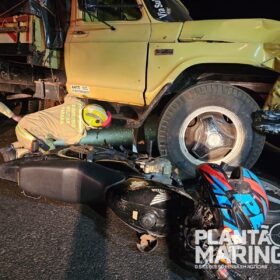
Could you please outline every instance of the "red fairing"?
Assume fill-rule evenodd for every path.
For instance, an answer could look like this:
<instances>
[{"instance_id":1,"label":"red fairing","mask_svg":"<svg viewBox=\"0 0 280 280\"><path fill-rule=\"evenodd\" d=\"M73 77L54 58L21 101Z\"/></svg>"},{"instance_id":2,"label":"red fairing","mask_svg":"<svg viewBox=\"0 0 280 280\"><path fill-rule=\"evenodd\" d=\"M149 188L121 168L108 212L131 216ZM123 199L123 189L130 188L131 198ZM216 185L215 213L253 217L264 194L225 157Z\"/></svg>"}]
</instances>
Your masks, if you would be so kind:
<instances>
[{"instance_id":1,"label":"red fairing","mask_svg":"<svg viewBox=\"0 0 280 280\"><path fill-rule=\"evenodd\" d=\"M209 164L203 164L198 167L198 170L202 172L206 179L212 184L214 183L212 179L208 176L207 175L213 176L214 177L222 183L228 190L232 190L232 187L229 185L228 180L225 176L223 172L220 171L215 169Z\"/></svg>"}]
</instances>

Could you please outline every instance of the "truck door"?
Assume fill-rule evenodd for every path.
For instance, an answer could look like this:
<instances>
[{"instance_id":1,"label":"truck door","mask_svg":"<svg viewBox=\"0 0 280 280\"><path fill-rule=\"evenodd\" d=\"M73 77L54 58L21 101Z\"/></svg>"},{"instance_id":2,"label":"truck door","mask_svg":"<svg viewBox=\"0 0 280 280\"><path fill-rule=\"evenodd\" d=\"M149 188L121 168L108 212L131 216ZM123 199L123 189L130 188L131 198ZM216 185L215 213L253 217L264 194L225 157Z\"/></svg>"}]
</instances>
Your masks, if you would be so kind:
<instances>
[{"instance_id":1,"label":"truck door","mask_svg":"<svg viewBox=\"0 0 280 280\"><path fill-rule=\"evenodd\" d=\"M150 22L143 8L134 0L81 0L72 2L76 3L76 9L72 7L72 19L65 47L65 61L67 77L67 86L68 92L82 97L113 102L143 106L144 104L143 92L145 91L145 83L148 43L150 35Z\"/></svg>"}]
</instances>

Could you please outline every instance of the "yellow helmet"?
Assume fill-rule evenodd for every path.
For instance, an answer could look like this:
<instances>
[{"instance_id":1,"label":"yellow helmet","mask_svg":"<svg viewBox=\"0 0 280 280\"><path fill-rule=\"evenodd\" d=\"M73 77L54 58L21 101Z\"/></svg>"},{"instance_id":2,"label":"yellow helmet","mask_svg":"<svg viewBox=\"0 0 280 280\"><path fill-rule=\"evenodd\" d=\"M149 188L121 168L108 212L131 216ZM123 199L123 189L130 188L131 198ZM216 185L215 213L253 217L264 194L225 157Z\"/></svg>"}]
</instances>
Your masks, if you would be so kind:
<instances>
[{"instance_id":1,"label":"yellow helmet","mask_svg":"<svg viewBox=\"0 0 280 280\"><path fill-rule=\"evenodd\" d=\"M106 112L102 106L95 104L89 104L84 107L82 111L82 116L84 121L87 126L94 129L96 128L100 128L109 126L112 118L110 112Z\"/></svg>"}]
</instances>

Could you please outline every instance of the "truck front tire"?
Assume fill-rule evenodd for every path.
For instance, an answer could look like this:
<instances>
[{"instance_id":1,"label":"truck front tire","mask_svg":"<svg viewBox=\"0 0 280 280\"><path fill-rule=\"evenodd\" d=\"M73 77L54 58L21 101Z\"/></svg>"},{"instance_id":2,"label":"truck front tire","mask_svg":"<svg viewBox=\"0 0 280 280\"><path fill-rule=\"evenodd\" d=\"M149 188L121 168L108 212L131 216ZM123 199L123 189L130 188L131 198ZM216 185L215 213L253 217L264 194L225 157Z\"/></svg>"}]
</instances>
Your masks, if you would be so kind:
<instances>
[{"instance_id":1,"label":"truck front tire","mask_svg":"<svg viewBox=\"0 0 280 280\"><path fill-rule=\"evenodd\" d=\"M167 155L170 160L183 172L184 177L191 177L195 176L195 167L204 162L210 162L219 163L222 161L234 166L241 165L248 168L252 167L259 157L263 149L265 137L255 132L252 127L252 119L251 114L259 108L256 102L244 91L228 84L218 83L209 83L199 84L187 89L179 95L174 98L166 107L161 118L158 130L158 146L161 155Z\"/></svg>"}]
</instances>

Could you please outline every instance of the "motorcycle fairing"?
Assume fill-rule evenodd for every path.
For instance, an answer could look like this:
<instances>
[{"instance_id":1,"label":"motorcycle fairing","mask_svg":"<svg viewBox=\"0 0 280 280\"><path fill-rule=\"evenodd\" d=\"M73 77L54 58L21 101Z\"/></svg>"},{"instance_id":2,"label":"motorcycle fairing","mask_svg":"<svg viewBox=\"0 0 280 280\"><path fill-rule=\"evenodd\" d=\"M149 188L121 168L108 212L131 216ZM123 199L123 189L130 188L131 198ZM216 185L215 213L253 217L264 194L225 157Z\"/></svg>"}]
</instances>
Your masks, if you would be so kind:
<instances>
[{"instance_id":1,"label":"motorcycle fairing","mask_svg":"<svg viewBox=\"0 0 280 280\"><path fill-rule=\"evenodd\" d=\"M159 237L166 236L171 230L179 217L185 215L186 212L193 213L194 201L187 196L181 195L173 189L160 183L142 178L130 177L125 183L118 187L112 188L108 193L108 205L121 220L136 231L140 233L147 233Z\"/></svg>"},{"instance_id":2,"label":"motorcycle fairing","mask_svg":"<svg viewBox=\"0 0 280 280\"><path fill-rule=\"evenodd\" d=\"M207 189L210 194L211 202L215 208L220 209L220 225L222 228L231 232L237 232L243 229L259 229L264 222L267 212L268 204L268 200L263 187L261 183L252 172L244 168L239 168L233 171L230 179L222 168L214 164L203 164L197 168L206 182Z\"/></svg>"},{"instance_id":3,"label":"motorcycle fairing","mask_svg":"<svg viewBox=\"0 0 280 280\"><path fill-rule=\"evenodd\" d=\"M257 199L262 206L263 210L266 216L268 209L269 205L268 198L265 191L264 187L262 183L254 173L247 169L243 168L242 167L243 175L243 179L244 181L249 183L251 187L255 194L256 199Z\"/></svg>"},{"instance_id":4,"label":"motorcycle fairing","mask_svg":"<svg viewBox=\"0 0 280 280\"><path fill-rule=\"evenodd\" d=\"M20 188L32 194L45 196L54 199L68 202L91 203L98 205L105 205L107 191L112 187L120 184L125 181L124 175L120 172L110 169L98 164L84 161L64 159L66 160L44 160L33 162L26 162L24 165L19 167L18 176L18 184Z\"/></svg>"}]
</instances>

